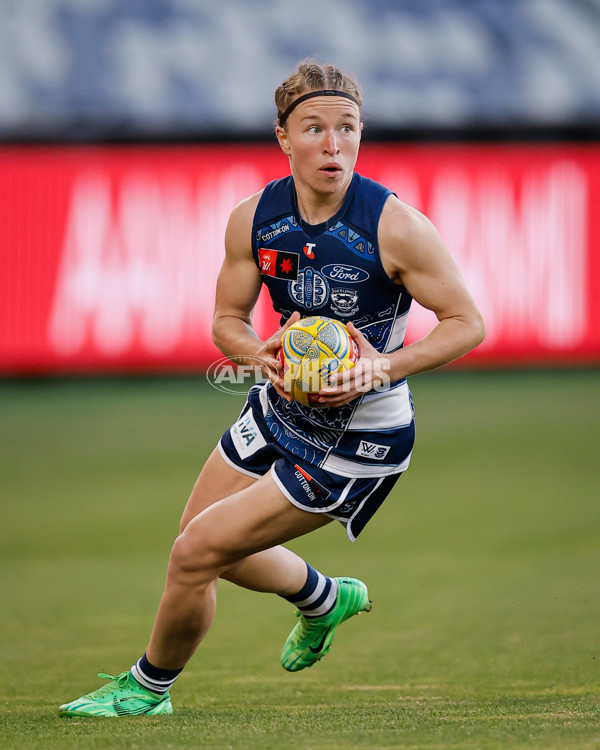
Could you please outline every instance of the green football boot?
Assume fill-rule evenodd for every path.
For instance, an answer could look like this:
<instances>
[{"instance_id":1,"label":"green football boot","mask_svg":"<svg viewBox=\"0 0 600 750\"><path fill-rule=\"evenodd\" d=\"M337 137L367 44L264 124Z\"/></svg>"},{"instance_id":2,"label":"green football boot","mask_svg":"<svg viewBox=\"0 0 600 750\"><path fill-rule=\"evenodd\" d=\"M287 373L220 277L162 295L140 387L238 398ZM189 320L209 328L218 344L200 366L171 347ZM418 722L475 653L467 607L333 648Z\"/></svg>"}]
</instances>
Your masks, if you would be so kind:
<instances>
[{"instance_id":1,"label":"green football boot","mask_svg":"<svg viewBox=\"0 0 600 750\"><path fill-rule=\"evenodd\" d=\"M107 717L149 715L163 715L172 714L173 710L168 691L165 695L160 695L144 688L133 677L130 670L114 677L100 672L98 676L111 681L98 689L71 702L61 705L58 713L63 716L90 716Z\"/></svg>"},{"instance_id":2,"label":"green football boot","mask_svg":"<svg viewBox=\"0 0 600 750\"><path fill-rule=\"evenodd\" d=\"M325 656L329 652L336 628L342 623L351 617L362 612L370 612L371 606L366 585L360 580L353 578L335 578L338 584L335 607L329 613L321 617L307 618L297 611L300 620L289 634L281 653L281 664L287 671L294 672L311 666Z\"/></svg>"}]
</instances>

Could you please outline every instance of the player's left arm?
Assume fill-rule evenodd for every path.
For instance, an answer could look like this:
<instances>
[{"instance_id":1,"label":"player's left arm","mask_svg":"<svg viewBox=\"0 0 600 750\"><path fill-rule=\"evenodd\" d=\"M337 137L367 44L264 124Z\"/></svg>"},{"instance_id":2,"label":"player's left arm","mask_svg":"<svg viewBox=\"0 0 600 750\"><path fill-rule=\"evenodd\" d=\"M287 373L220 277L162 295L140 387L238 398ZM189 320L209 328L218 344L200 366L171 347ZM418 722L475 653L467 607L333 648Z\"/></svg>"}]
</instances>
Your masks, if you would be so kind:
<instances>
[{"instance_id":1,"label":"player's left arm","mask_svg":"<svg viewBox=\"0 0 600 750\"><path fill-rule=\"evenodd\" d=\"M427 336L389 355L391 380L431 370L448 363L464 355L482 342L485 336L485 322L467 287L460 270L432 222L418 211L404 204L394 196L390 196L382 213L380 225L380 242L382 262L391 279L403 284L416 302L435 313L438 323Z\"/></svg>"},{"instance_id":2,"label":"player's left arm","mask_svg":"<svg viewBox=\"0 0 600 750\"><path fill-rule=\"evenodd\" d=\"M381 216L378 236L382 263L391 280L403 285L417 302L435 313L438 323L427 336L393 353L381 354L370 345L362 334L350 323L348 327L359 346L360 358L357 367L337 376L337 385L324 391L324 405L331 406L342 404L369 388L378 385L377 373L385 370L392 381L439 367L458 358L477 346L485 338L485 324L456 263L447 249L438 231L427 217L398 200L394 195L389 197Z\"/></svg>"}]
</instances>

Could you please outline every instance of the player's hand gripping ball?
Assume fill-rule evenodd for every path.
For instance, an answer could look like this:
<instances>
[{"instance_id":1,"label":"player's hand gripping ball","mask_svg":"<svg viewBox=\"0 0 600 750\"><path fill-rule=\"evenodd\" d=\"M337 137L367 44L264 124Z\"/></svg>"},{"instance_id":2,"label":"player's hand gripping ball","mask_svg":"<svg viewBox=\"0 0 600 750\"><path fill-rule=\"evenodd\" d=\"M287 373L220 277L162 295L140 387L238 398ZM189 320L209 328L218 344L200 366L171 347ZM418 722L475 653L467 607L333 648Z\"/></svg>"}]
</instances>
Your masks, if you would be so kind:
<instances>
[{"instance_id":1,"label":"player's hand gripping ball","mask_svg":"<svg viewBox=\"0 0 600 750\"><path fill-rule=\"evenodd\" d=\"M278 355L286 390L293 399L306 406L318 407L318 391L322 388L331 385L329 379L332 374L353 368L359 357L358 347L344 324L337 320L321 316L312 316L298 321L290 326L284 333Z\"/></svg>"}]
</instances>

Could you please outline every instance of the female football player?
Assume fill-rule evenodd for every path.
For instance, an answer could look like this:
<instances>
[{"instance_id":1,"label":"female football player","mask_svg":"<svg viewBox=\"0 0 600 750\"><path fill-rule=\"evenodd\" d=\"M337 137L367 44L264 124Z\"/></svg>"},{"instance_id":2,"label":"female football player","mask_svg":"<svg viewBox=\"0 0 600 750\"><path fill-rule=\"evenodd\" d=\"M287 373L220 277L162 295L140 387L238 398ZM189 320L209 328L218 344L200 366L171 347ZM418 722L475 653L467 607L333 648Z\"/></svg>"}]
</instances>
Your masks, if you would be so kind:
<instances>
[{"instance_id":1,"label":"female football player","mask_svg":"<svg viewBox=\"0 0 600 750\"><path fill-rule=\"evenodd\" d=\"M201 471L185 509L169 561L166 585L146 651L132 667L99 689L59 708L64 715L116 716L172 713L169 689L208 631L214 617L219 577L251 590L274 593L290 601L301 613L281 652L282 667L291 672L310 667L329 651L336 626L371 607L365 583L355 578L325 576L282 545L338 519L354 541L409 464L414 436L414 414L406 377L446 364L477 346L484 337L484 322L452 258L432 223L386 188L354 172L361 140L361 95L357 84L334 66L303 61L276 91L277 139L290 164L291 176L271 183L233 208L225 236L226 256L218 279L213 329L215 341L225 356L245 357L248 363L263 362L270 380L252 388L238 421L226 432ZM276 368L282 333L292 322L315 314L344 320L360 349L358 364L321 392L315 409L292 401ZM280 315L283 327L266 341L260 340L252 328L252 312L264 282ZM438 323L423 340L402 346L412 298L435 313Z\"/></svg>"}]
</instances>

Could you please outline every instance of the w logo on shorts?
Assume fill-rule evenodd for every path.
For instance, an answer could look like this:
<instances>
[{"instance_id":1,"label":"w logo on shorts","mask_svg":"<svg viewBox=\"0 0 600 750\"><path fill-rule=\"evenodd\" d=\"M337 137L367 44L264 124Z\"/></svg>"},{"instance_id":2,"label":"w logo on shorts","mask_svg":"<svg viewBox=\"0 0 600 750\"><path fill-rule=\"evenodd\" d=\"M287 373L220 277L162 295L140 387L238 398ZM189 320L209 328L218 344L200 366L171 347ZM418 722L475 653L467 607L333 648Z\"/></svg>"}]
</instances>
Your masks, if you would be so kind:
<instances>
[{"instance_id":1,"label":"w logo on shorts","mask_svg":"<svg viewBox=\"0 0 600 750\"><path fill-rule=\"evenodd\" d=\"M386 446L369 442L361 439L359 447L356 452L356 455L364 458L368 458L376 460L384 460L390 450L390 446Z\"/></svg>"}]
</instances>

